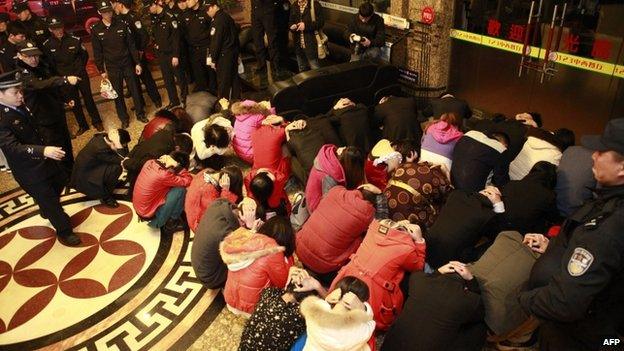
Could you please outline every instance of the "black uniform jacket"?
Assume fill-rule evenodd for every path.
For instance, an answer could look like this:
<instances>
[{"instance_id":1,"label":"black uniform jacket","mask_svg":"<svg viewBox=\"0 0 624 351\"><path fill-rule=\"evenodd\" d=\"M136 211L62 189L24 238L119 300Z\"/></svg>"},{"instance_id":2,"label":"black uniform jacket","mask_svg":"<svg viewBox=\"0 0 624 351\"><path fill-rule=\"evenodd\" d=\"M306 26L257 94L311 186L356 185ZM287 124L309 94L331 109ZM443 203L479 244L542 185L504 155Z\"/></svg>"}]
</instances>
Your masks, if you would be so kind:
<instances>
[{"instance_id":1,"label":"black uniform jacket","mask_svg":"<svg viewBox=\"0 0 624 351\"><path fill-rule=\"evenodd\" d=\"M157 53L161 54L170 55L180 58L180 32L179 25L174 15L167 11L164 11L160 14L151 16L152 26L152 35L154 39L154 47Z\"/></svg>"},{"instance_id":2,"label":"black uniform jacket","mask_svg":"<svg viewBox=\"0 0 624 351\"><path fill-rule=\"evenodd\" d=\"M139 59L138 52L134 38L128 26L122 21L113 18L111 25L107 27L102 20L93 26L91 35L93 48L94 59L97 67L100 72L105 72L105 65L108 67L124 67L127 65L135 65L139 63Z\"/></svg>"},{"instance_id":3,"label":"black uniform jacket","mask_svg":"<svg viewBox=\"0 0 624 351\"><path fill-rule=\"evenodd\" d=\"M222 10L219 10L215 15L211 25L210 32L211 36L209 53L212 58L213 62L217 63L222 59L231 60L236 59L240 47L238 35L238 30L234 21L231 16Z\"/></svg>"},{"instance_id":4,"label":"black uniform jacket","mask_svg":"<svg viewBox=\"0 0 624 351\"><path fill-rule=\"evenodd\" d=\"M64 77L51 75L50 70L41 64L37 67L31 67L20 61L17 65L22 75L23 84L24 100L26 104L34 116L36 124L40 126L50 126L61 122L65 123L65 114L62 94L60 89L66 82Z\"/></svg>"},{"instance_id":5,"label":"black uniform jacket","mask_svg":"<svg viewBox=\"0 0 624 351\"><path fill-rule=\"evenodd\" d=\"M80 38L70 35L65 34L60 40L55 37L49 38L44 44L44 48L49 56L55 70L61 75L70 75L81 76L86 73L86 65L89 57L88 53L82 44Z\"/></svg>"},{"instance_id":6,"label":"black uniform jacket","mask_svg":"<svg viewBox=\"0 0 624 351\"><path fill-rule=\"evenodd\" d=\"M202 8L197 10L189 9L182 11L179 17L179 21L182 26L184 38L190 46L197 47L208 47L210 44L210 18Z\"/></svg>"},{"instance_id":7,"label":"black uniform jacket","mask_svg":"<svg viewBox=\"0 0 624 351\"><path fill-rule=\"evenodd\" d=\"M97 133L77 155L73 169L71 183L74 188L81 192L90 196L97 197L106 195L106 190L103 186L103 181L110 172L112 168L120 168L122 158L120 154L110 148L105 139L106 133Z\"/></svg>"},{"instance_id":8,"label":"black uniform jacket","mask_svg":"<svg viewBox=\"0 0 624 351\"><path fill-rule=\"evenodd\" d=\"M618 331L622 335L624 319L624 186L604 188L597 190L598 198L587 203L565 221L560 234L551 241L545 254L540 257L533 268L530 283L536 288L521 294L519 298L521 306L528 312L543 320L565 324L565 329L573 336L591 348L596 348L604 337L614 337ZM542 287L535 287L545 283Z\"/></svg>"},{"instance_id":9,"label":"black uniform jacket","mask_svg":"<svg viewBox=\"0 0 624 351\"><path fill-rule=\"evenodd\" d=\"M36 128L32 115L25 108L20 112L0 104L0 148L3 152L17 182L21 184L30 184L37 183L51 177L57 168L53 160L44 158L43 153L45 147L43 141Z\"/></svg>"}]
</instances>

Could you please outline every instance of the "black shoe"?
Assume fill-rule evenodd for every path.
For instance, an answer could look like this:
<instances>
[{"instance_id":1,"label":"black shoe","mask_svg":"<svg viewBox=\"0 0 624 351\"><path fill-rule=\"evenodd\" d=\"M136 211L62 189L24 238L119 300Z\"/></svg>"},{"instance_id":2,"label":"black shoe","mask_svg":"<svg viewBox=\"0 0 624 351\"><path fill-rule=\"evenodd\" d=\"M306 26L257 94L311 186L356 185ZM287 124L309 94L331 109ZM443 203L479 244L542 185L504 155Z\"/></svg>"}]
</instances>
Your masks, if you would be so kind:
<instances>
[{"instance_id":1,"label":"black shoe","mask_svg":"<svg viewBox=\"0 0 624 351\"><path fill-rule=\"evenodd\" d=\"M124 129L128 128L129 126L129 121L122 121L121 128Z\"/></svg>"},{"instance_id":2,"label":"black shoe","mask_svg":"<svg viewBox=\"0 0 624 351\"><path fill-rule=\"evenodd\" d=\"M105 131L104 130L102 123L96 123L92 125L94 126L93 127L99 132Z\"/></svg>"},{"instance_id":3,"label":"black shoe","mask_svg":"<svg viewBox=\"0 0 624 351\"><path fill-rule=\"evenodd\" d=\"M137 118L137 120L144 123L148 123L149 121L145 115L138 115Z\"/></svg>"},{"instance_id":4,"label":"black shoe","mask_svg":"<svg viewBox=\"0 0 624 351\"><path fill-rule=\"evenodd\" d=\"M158 101L154 103L154 104L156 108L161 108L162 106L162 101Z\"/></svg>"},{"instance_id":5,"label":"black shoe","mask_svg":"<svg viewBox=\"0 0 624 351\"><path fill-rule=\"evenodd\" d=\"M58 239L60 243L66 246L77 246L81 244L81 240L77 235L72 232L71 233L63 235L58 235Z\"/></svg>"},{"instance_id":6,"label":"black shoe","mask_svg":"<svg viewBox=\"0 0 624 351\"><path fill-rule=\"evenodd\" d=\"M111 208L115 208L119 207L119 203L112 197L108 197L110 198L101 199L100 202L105 206Z\"/></svg>"},{"instance_id":7,"label":"black shoe","mask_svg":"<svg viewBox=\"0 0 624 351\"><path fill-rule=\"evenodd\" d=\"M89 128L81 127L76 131L77 132L73 135L76 137L81 135L88 131Z\"/></svg>"},{"instance_id":8,"label":"black shoe","mask_svg":"<svg viewBox=\"0 0 624 351\"><path fill-rule=\"evenodd\" d=\"M184 222L181 218L176 218L178 219L169 219L165 224L163 227L163 231L166 233L172 234L176 232L185 230L186 226Z\"/></svg>"}]
</instances>

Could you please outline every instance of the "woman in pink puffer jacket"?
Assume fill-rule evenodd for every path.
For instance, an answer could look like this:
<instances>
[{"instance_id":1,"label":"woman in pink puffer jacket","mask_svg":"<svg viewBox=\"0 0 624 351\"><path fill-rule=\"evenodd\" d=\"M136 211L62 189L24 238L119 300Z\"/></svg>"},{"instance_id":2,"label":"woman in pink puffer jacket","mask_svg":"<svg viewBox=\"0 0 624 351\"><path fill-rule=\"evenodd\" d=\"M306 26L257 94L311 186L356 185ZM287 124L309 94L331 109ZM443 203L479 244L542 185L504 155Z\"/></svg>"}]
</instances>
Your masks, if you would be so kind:
<instances>
[{"instance_id":1,"label":"woman in pink puffer jacket","mask_svg":"<svg viewBox=\"0 0 624 351\"><path fill-rule=\"evenodd\" d=\"M261 126L261 122L269 115L274 113L274 108L268 109L260 103L250 100L234 103L230 110L235 117L234 128L234 134L232 142L233 149L240 158L249 163L253 163L252 133Z\"/></svg>"}]
</instances>

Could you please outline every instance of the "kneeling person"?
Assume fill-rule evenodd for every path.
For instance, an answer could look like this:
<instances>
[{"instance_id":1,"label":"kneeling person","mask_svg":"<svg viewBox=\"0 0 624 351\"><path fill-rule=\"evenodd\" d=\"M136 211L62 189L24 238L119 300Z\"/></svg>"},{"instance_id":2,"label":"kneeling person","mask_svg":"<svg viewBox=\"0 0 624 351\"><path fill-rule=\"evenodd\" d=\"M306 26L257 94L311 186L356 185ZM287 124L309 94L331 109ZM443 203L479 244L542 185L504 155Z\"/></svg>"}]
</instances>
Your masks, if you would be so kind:
<instances>
[{"instance_id":1,"label":"kneeling person","mask_svg":"<svg viewBox=\"0 0 624 351\"><path fill-rule=\"evenodd\" d=\"M72 173L71 186L89 197L96 199L100 199L101 203L112 208L118 207L118 203L113 196L113 192L117 183L118 179L122 172L121 162L128 153L128 144L130 140L130 134L125 129L112 129L105 133L96 133L83 149L79 152L76 158Z\"/></svg>"}]
</instances>

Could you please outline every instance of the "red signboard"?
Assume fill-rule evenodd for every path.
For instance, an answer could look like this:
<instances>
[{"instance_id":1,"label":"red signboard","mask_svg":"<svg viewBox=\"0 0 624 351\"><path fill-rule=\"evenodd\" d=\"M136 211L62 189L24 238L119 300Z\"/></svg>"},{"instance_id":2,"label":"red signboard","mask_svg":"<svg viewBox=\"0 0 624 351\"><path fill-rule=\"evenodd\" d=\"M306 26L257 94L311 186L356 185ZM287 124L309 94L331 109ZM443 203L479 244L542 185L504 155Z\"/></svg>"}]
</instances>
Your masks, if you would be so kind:
<instances>
[{"instance_id":1,"label":"red signboard","mask_svg":"<svg viewBox=\"0 0 624 351\"><path fill-rule=\"evenodd\" d=\"M435 16L434 11L432 7L426 6L428 7L423 8L421 16L421 22L429 25L433 23L434 21Z\"/></svg>"}]
</instances>

